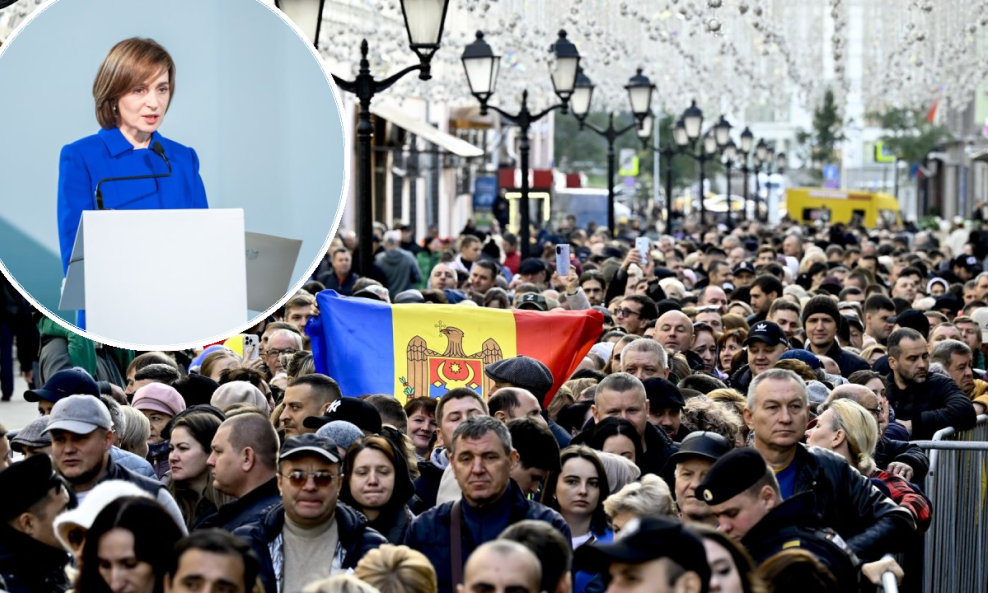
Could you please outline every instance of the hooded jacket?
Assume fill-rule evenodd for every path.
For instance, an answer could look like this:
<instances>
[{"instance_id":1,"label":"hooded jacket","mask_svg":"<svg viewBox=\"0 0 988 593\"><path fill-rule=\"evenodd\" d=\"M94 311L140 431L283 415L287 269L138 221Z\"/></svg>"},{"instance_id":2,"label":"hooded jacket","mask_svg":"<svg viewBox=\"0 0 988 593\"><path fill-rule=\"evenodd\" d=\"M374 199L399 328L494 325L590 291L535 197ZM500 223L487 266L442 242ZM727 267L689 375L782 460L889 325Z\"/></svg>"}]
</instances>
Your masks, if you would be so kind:
<instances>
[{"instance_id":1,"label":"hooded jacket","mask_svg":"<svg viewBox=\"0 0 988 593\"><path fill-rule=\"evenodd\" d=\"M259 576L264 586L264 590L270 593L282 593L285 566L284 551L284 543L282 533L285 521L285 513L283 505L279 503L265 511L258 519L235 530L233 534L240 537L250 544L260 560L260 571ZM334 515L337 523L338 537L336 552L332 559L326 558L327 562L331 562L334 572L352 570L366 553L388 542L382 535L369 527L365 516L338 501Z\"/></svg>"},{"instance_id":2,"label":"hooded jacket","mask_svg":"<svg viewBox=\"0 0 988 593\"><path fill-rule=\"evenodd\" d=\"M392 298L399 293L412 287L421 280L421 274L417 262L412 254L400 248L394 248L380 253L376 258L376 263L383 272L386 279L386 284Z\"/></svg>"}]
</instances>

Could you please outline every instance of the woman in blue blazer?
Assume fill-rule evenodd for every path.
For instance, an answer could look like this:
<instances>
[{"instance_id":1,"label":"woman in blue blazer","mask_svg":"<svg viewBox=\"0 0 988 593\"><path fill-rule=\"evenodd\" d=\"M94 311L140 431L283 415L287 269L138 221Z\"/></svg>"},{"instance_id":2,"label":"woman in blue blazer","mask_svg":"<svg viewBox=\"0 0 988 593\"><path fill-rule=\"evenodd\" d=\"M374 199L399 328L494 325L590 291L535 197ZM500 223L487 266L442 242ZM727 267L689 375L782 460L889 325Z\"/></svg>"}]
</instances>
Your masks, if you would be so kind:
<instances>
[{"instance_id":1,"label":"woman in blue blazer","mask_svg":"<svg viewBox=\"0 0 988 593\"><path fill-rule=\"evenodd\" d=\"M158 131L175 91L175 65L167 50L151 39L132 38L120 42L111 49L98 71L93 87L96 115L101 128L99 132L62 147L60 159L57 210L63 273L66 273L83 211L97 209L96 188L100 180L110 177L168 174L170 165L171 175L156 178L102 183L102 208L118 210L208 208L203 182L199 174L199 160L194 150L163 137ZM155 154L156 144L163 148L162 154Z\"/></svg>"}]
</instances>

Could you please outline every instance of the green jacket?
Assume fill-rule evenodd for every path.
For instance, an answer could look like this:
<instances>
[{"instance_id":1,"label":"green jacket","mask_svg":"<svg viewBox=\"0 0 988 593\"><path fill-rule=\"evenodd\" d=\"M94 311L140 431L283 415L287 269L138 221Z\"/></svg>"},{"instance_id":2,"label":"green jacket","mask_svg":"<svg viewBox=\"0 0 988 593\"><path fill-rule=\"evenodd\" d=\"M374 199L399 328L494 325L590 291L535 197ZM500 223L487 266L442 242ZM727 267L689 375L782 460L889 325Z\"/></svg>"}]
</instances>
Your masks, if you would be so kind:
<instances>
[{"instance_id":1,"label":"green jacket","mask_svg":"<svg viewBox=\"0 0 988 593\"><path fill-rule=\"evenodd\" d=\"M53 339L61 338L67 341L67 353L69 360L69 366L82 368L98 380L109 380L99 376L97 347L96 343L67 329L47 318L43 318L38 323L42 346ZM101 345L105 352L105 359L114 364L122 376L135 356L134 351ZM47 380L52 373L43 373L43 380ZM56 371L61 369L51 369Z\"/></svg>"}]
</instances>

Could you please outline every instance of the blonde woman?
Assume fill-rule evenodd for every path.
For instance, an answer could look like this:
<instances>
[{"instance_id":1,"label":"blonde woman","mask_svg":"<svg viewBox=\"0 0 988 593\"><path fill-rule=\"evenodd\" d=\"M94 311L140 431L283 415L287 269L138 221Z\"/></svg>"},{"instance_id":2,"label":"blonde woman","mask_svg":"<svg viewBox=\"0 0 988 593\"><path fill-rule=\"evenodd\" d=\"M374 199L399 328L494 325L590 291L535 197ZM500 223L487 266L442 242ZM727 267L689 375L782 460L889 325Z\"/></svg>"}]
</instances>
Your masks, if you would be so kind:
<instances>
[{"instance_id":1,"label":"blonde woman","mask_svg":"<svg viewBox=\"0 0 988 593\"><path fill-rule=\"evenodd\" d=\"M367 553L359 562L354 572L355 577L375 588L381 593L435 593L437 589L437 577L433 566L423 554L404 545L385 544Z\"/></svg>"},{"instance_id":2,"label":"blonde woman","mask_svg":"<svg viewBox=\"0 0 988 593\"><path fill-rule=\"evenodd\" d=\"M920 535L927 530L931 521L932 510L929 500L904 479L877 469L873 456L878 440L878 432L876 416L881 414L880 404L876 404L876 409L870 410L850 399L835 399L827 404L826 410L818 417L816 426L806 432L807 444L832 450L841 455L864 476L871 478L871 482L895 502L912 513L917 523L917 531Z\"/></svg>"}]
</instances>

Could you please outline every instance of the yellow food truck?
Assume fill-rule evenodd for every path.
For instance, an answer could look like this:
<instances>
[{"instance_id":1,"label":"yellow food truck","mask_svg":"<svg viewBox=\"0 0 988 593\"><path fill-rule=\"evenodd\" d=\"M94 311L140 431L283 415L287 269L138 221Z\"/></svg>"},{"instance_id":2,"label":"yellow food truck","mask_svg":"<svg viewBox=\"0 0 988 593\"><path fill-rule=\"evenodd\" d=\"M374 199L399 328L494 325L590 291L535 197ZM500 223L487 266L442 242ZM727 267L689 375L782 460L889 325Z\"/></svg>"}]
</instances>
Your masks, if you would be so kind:
<instances>
[{"instance_id":1,"label":"yellow food truck","mask_svg":"<svg viewBox=\"0 0 988 593\"><path fill-rule=\"evenodd\" d=\"M893 195L885 193L821 188L795 188L786 190L786 207L789 218L802 222L813 222L819 220L830 223L841 223L859 225L869 228L882 227L901 224L901 219L898 201Z\"/></svg>"}]
</instances>

